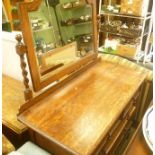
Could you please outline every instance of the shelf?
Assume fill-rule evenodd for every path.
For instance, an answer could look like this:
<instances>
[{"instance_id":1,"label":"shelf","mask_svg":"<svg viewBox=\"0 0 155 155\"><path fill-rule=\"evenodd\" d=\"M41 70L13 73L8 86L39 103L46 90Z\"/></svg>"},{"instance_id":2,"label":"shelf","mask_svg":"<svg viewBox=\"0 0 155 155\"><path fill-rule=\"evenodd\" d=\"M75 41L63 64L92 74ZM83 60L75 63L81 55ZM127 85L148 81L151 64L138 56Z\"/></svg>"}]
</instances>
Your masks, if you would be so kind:
<instances>
[{"instance_id":1,"label":"shelf","mask_svg":"<svg viewBox=\"0 0 155 155\"><path fill-rule=\"evenodd\" d=\"M65 25L61 25L64 26L73 26L80 25L91 24L93 22L91 21L84 21L82 22L81 22L73 24L67 25L68 24Z\"/></svg>"},{"instance_id":2,"label":"shelf","mask_svg":"<svg viewBox=\"0 0 155 155\"><path fill-rule=\"evenodd\" d=\"M73 25L80 25L91 24L93 22L91 21L85 21L87 22L83 22L75 24Z\"/></svg>"},{"instance_id":3,"label":"shelf","mask_svg":"<svg viewBox=\"0 0 155 155\"><path fill-rule=\"evenodd\" d=\"M133 36L128 36L124 34L111 32L105 31L99 31L102 33L108 33L114 35L120 36L128 38L139 38L141 36L131 37ZM146 34L145 33L145 35L146 35Z\"/></svg>"},{"instance_id":4,"label":"shelf","mask_svg":"<svg viewBox=\"0 0 155 155\"><path fill-rule=\"evenodd\" d=\"M99 13L101 20L100 19L100 24L102 24L102 21L107 22L116 18L116 20L122 20L123 24L124 22L126 23L131 20L134 22L136 21L137 23L140 22L141 27L142 25L141 31L137 31L137 32L132 31L133 33L126 33L122 31L116 31L110 28L110 29L103 24L103 28L100 28L99 33L100 41L104 43L105 39L109 37L108 36L120 38L129 40L130 39L135 39L138 43L139 41L139 47L136 51L136 55L133 58L134 61L143 61L144 64L146 53L143 51L140 50L145 49L147 52L149 49L148 42L151 31L153 15L152 12L153 11L152 7L152 3L148 5L149 1L145 4L147 8L145 9L147 10L142 10L143 12L136 15L132 14L128 14L125 12L117 11L117 12L114 10L110 10L110 6L109 9L107 5L112 6L113 4L111 0L107 0L107 3L104 3L103 0L100 0L98 4L99 4ZM103 48L99 48L101 53L103 53L104 50L101 49ZM135 4L134 6L134 2L132 7L135 7L135 8L132 9L136 9ZM113 8L117 9L117 6L113 6ZM120 8L122 3L120 1ZM105 50L105 52L108 52L108 50ZM139 6L137 7L141 7L143 6ZM136 5L138 5L137 2ZM112 32L110 31L111 29L112 31ZM118 55L117 52L116 55ZM111 54L113 53L108 53Z\"/></svg>"},{"instance_id":5,"label":"shelf","mask_svg":"<svg viewBox=\"0 0 155 155\"><path fill-rule=\"evenodd\" d=\"M99 53L104 54L108 54L118 56L126 59L132 61L138 61L136 59L123 56L120 56L122 55L112 53L104 52L99 51Z\"/></svg>"},{"instance_id":6,"label":"shelf","mask_svg":"<svg viewBox=\"0 0 155 155\"><path fill-rule=\"evenodd\" d=\"M61 7L65 10L69 10L78 9L82 7L90 8L90 6L85 4L84 2L83 4L81 4L78 6L76 6L68 8L65 8Z\"/></svg>"},{"instance_id":7,"label":"shelf","mask_svg":"<svg viewBox=\"0 0 155 155\"><path fill-rule=\"evenodd\" d=\"M45 31L53 28L53 26L51 26L49 27L36 30L33 30L34 33L42 31Z\"/></svg>"},{"instance_id":8,"label":"shelf","mask_svg":"<svg viewBox=\"0 0 155 155\"><path fill-rule=\"evenodd\" d=\"M104 46L102 46L98 48L98 52L103 54L107 54L116 55L127 59L133 61L140 61L140 58L141 60L144 56L144 51L139 51L135 57L134 58L128 57L123 56L116 53L111 53L113 52L109 53L111 52L103 52L103 50Z\"/></svg>"},{"instance_id":9,"label":"shelf","mask_svg":"<svg viewBox=\"0 0 155 155\"><path fill-rule=\"evenodd\" d=\"M117 13L105 12L101 11L101 15L114 16L125 17L129 18L142 19L146 19L144 18L148 19L151 18L151 13L149 12L146 17L140 16L128 15Z\"/></svg>"},{"instance_id":10,"label":"shelf","mask_svg":"<svg viewBox=\"0 0 155 155\"><path fill-rule=\"evenodd\" d=\"M98 48L98 51L101 53L113 54L114 56L116 54L116 50L113 50L113 52L104 52L103 49L104 51L104 46L102 46Z\"/></svg>"}]
</instances>

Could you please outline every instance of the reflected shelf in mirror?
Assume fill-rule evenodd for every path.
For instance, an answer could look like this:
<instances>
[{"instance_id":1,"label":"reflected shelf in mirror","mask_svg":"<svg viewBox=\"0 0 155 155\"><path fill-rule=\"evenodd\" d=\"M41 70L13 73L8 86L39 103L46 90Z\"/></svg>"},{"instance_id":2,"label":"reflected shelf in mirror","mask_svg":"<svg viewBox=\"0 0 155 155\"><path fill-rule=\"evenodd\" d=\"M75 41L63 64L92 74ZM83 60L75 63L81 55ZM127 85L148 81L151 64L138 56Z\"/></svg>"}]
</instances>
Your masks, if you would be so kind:
<instances>
[{"instance_id":1,"label":"reflected shelf in mirror","mask_svg":"<svg viewBox=\"0 0 155 155\"><path fill-rule=\"evenodd\" d=\"M50 26L50 27L40 29L34 30L33 29L34 34L35 32L44 31L54 28L52 27L54 26Z\"/></svg>"},{"instance_id":2,"label":"reflected shelf in mirror","mask_svg":"<svg viewBox=\"0 0 155 155\"><path fill-rule=\"evenodd\" d=\"M42 2L42 3L38 10L35 12L31 12L30 11L29 16L31 23L31 29L32 31L36 54L37 60L40 70L40 75L43 76L48 73L57 69L64 66L65 65L78 60L83 57L86 56L90 49L91 51L92 49L92 40L90 34L92 33L92 29L88 28L90 29L85 35L85 30L88 26L84 28L85 27L79 28L73 26L76 25L82 24L88 24L91 28L90 24L92 24L92 12L89 16L90 8L91 7L87 5L86 10L83 3L82 6L84 11L85 9L84 15L81 16L77 18L74 18L75 14L72 14L72 18L68 18L68 20L62 20L62 14L63 12L63 16L69 16L72 10L69 10L69 15L68 14L68 12L64 12L64 8L62 6L64 4L60 4L58 3L55 7L55 8L50 6L48 1L46 0ZM58 48L61 52L61 54L56 54L55 49ZM74 27L70 28L63 28L64 25L71 26L71 25ZM60 11L61 13L59 17L58 9L62 9ZM70 47L74 44L75 48ZM77 17L79 13L75 13ZM60 47L64 47L64 49L60 49ZM80 29L79 32L75 30ZM71 48L72 49L68 49L68 47ZM73 32L77 32L77 34L75 33ZM65 46L68 45L70 46Z\"/></svg>"}]
</instances>

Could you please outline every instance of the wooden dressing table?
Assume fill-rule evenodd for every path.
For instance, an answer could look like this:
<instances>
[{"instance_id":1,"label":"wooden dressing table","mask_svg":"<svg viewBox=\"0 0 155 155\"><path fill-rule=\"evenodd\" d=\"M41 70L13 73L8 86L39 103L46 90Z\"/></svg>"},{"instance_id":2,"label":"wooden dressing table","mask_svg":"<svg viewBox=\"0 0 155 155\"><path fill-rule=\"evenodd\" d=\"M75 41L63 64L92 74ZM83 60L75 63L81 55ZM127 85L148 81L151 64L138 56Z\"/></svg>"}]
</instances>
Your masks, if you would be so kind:
<instances>
[{"instance_id":1,"label":"wooden dressing table","mask_svg":"<svg viewBox=\"0 0 155 155\"><path fill-rule=\"evenodd\" d=\"M33 41L34 37L32 34L33 30L31 26L29 27L31 19L29 18L28 13L39 9L39 6L46 7L47 4L41 4L42 0L35 0L32 2L20 3L19 8L24 41L25 45L21 41L21 36L17 36L16 38L18 42L16 49L21 59L21 65L23 73L25 88L25 104L21 106L18 116L18 119L28 127L30 132L31 140L54 155L111 155L117 153L125 140L128 136L130 129L136 127L139 121L138 118L138 111L140 111L140 104L143 87L143 84L146 78L146 73L132 68L129 68L120 62L115 63L98 57L97 52L97 25L96 2L89 0L86 4L84 0L83 10L84 9L92 8L92 15L90 14L93 20L93 26L92 30L93 36L92 48L87 44L82 48L78 48L83 45L78 42L77 48L71 52L83 52L84 48L89 49L81 59L70 64L66 64L61 68L42 77L39 70L39 65L37 57L37 52ZM34 97L31 89L29 88L26 67L24 60L24 54L27 54L28 61L33 84L33 91L38 92L40 91L39 95ZM56 7L61 8L61 3ZM47 52L54 52L54 49ZM47 86L49 87L43 90ZM50 87L49 85L53 83ZM77 30L76 25L75 28Z\"/></svg>"},{"instance_id":2,"label":"wooden dressing table","mask_svg":"<svg viewBox=\"0 0 155 155\"><path fill-rule=\"evenodd\" d=\"M32 131L32 137L34 142L55 154L78 154L82 155L103 153L104 151L108 154L112 151L116 144L119 144L117 140L123 139L126 130L130 130L130 127L133 125L135 116L139 108L139 104L138 100L141 93L142 85L145 78L145 74L126 68L121 65L107 62L102 62L101 60L77 77L43 99L18 116L19 120L28 126Z\"/></svg>"}]
</instances>

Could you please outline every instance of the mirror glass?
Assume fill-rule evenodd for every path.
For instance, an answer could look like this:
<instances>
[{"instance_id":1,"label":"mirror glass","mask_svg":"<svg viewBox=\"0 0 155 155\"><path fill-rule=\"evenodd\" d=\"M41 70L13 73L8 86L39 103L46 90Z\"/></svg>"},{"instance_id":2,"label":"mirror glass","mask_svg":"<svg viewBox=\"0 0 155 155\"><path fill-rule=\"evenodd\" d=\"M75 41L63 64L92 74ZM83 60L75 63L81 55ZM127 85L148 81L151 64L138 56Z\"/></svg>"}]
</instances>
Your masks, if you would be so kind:
<instances>
[{"instance_id":1,"label":"mirror glass","mask_svg":"<svg viewBox=\"0 0 155 155\"><path fill-rule=\"evenodd\" d=\"M38 66L39 72L41 77L50 73L54 71L57 71L68 65L70 65L75 62L93 53L93 35L92 12L92 6L84 0L43 0L37 11L30 12L28 13L32 34L34 47Z\"/></svg>"}]
</instances>

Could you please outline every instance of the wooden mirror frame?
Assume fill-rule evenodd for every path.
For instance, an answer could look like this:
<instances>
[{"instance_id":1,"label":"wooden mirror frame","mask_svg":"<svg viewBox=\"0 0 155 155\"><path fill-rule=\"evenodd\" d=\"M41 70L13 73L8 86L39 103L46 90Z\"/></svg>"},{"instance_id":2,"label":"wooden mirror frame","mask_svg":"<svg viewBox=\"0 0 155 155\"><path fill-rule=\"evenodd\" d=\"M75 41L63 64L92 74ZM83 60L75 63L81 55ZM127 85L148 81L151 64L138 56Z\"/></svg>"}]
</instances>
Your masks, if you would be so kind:
<instances>
[{"instance_id":1,"label":"wooden mirror frame","mask_svg":"<svg viewBox=\"0 0 155 155\"><path fill-rule=\"evenodd\" d=\"M39 71L36 58L32 34L30 24L28 13L28 12L35 11L38 9L42 1L43 0L34 0L32 1L22 2L18 3L19 13L19 17L21 24L21 29L23 36L24 42L26 46L26 52L28 63L29 68L33 86L34 91L36 92L42 89L50 84L55 81L60 79L66 75L68 75L79 69L84 67L87 64L94 61L97 57L97 20L96 1L92 0L87 0L88 3L92 5L92 16L93 36L93 52L95 52L91 54L82 58L76 62L72 64L62 68L63 69L59 71L54 73L53 75L46 78L41 78L39 74Z\"/></svg>"}]
</instances>

